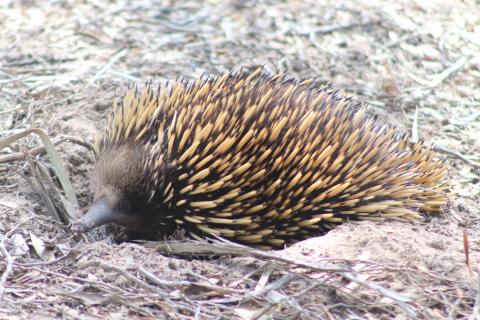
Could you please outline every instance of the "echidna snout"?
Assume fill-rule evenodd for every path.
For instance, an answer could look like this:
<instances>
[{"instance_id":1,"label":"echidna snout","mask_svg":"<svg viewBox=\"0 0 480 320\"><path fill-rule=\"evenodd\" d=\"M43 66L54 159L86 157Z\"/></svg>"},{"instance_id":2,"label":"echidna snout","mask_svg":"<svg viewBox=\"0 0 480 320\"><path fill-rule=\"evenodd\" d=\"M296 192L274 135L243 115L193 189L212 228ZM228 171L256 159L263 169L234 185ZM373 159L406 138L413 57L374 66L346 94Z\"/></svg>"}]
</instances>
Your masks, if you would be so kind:
<instances>
[{"instance_id":1,"label":"echidna snout","mask_svg":"<svg viewBox=\"0 0 480 320\"><path fill-rule=\"evenodd\" d=\"M92 205L88 212L82 217L76 221L72 225L72 231L77 232L86 232L98 226L109 223L115 223L124 224L128 221L122 221L123 214L120 214L115 210L108 206L107 201L102 200Z\"/></svg>"}]
</instances>

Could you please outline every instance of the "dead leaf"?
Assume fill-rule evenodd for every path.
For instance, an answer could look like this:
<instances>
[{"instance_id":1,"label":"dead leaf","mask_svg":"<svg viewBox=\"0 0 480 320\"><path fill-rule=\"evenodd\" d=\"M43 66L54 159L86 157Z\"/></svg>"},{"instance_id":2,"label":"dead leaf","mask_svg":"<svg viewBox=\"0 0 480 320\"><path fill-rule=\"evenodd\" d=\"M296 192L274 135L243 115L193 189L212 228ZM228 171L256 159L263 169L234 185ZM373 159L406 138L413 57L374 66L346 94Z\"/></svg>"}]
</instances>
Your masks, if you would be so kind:
<instances>
[{"instance_id":1,"label":"dead leaf","mask_svg":"<svg viewBox=\"0 0 480 320\"><path fill-rule=\"evenodd\" d=\"M53 256L53 251L48 249L43 241L32 233L30 233L30 235L31 243L36 254L44 261L50 261Z\"/></svg>"},{"instance_id":2,"label":"dead leaf","mask_svg":"<svg viewBox=\"0 0 480 320\"><path fill-rule=\"evenodd\" d=\"M25 240L21 234L15 234L11 237L12 241L14 250L13 253L14 256L19 256L23 255L29 251L28 245L27 244Z\"/></svg>"},{"instance_id":3,"label":"dead leaf","mask_svg":"<svg viewBox=\"0 0 480 320\"><path fill-rule=\"evenodd\" d=\"M258 310L249 309L245 308L235 308L234 310L237 315L242 319L247 320L252 320Z\"/></svg>"}]
</instances>

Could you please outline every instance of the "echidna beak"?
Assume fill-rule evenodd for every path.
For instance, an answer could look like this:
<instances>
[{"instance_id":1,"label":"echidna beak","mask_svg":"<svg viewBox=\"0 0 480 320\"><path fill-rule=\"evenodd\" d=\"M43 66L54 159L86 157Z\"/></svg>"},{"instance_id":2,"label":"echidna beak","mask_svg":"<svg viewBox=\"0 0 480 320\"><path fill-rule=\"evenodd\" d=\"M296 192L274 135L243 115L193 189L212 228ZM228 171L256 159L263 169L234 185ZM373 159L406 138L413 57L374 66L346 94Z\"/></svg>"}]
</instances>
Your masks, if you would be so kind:
<instances>
[{"instance_id":1,"label":"echidna beak","mask_svg":"<svg viewBox=\"0 0 480 320\"><path fill-rule=\"evenodd\" d=\"M101 200L93 204L87 213L82 217L74 222L73 223L71 229L74 233L81 233L86 232L98 226L113 222L118 222L118 213L114 209L110 208L105 200Z\"/></svg>"}]
</instances>

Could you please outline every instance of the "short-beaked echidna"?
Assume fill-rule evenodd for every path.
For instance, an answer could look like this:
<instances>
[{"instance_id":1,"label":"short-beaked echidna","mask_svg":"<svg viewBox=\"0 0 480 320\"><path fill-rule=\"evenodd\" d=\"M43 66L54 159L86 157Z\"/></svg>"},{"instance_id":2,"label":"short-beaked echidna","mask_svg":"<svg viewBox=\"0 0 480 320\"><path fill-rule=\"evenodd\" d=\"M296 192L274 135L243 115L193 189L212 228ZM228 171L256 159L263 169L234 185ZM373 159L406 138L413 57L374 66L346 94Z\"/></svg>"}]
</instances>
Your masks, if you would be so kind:
<instances>
[{"instance_id":1,"label":"short-beaked echidna","mask_svg":"<svg viewBox=\"0 0 480 320\"><path fill-rule=\"evenodd\" d=\"M102 224L114 222L136 231L153 231L167 236L180 227L196 238L210 235L220 236L237 242L268 248L276 247L322 233L347 220L374 220L386 217L421 218L420 212L439 212L447 200L443 192L444 163L433 159L435 154L420 143L411 143L408 137L367 114L364 107L325 87L316 87L311 80L299 82L284 75L271 75L260 69L252 73L228 72L217 77L205 77L196 81L179 80L154 89L148 84L140 93L135 87L128 90L108 123L95 140L96 162L92 178L94 204L86 215L73 224L74 231L85 231Z\"/></svg>"}]
</instances>

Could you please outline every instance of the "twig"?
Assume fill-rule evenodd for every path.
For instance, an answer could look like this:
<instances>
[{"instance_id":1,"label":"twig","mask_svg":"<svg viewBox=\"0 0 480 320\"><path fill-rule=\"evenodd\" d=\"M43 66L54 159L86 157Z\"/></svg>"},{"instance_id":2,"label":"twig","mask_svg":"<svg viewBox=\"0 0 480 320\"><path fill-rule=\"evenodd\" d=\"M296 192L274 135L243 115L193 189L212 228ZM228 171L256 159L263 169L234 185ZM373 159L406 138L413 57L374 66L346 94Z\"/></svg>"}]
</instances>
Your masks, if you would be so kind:
<instances>
[{"instance_id":1,"label":"twig","mask_svg":"<svg viewBox=\"0 0 480 320\"><path fill-rule=\"evenodd\" d=\"M325 314L328 318L328 320L335 320L335 319L332 314L331 314L329 310L325 305L325 304L320 301L319 305Z\"/></svg>"},{"instance_id":2,"label":"twig","mask_svg":"<svg viewBox=\"0 0 480 320\"><path fill-rule=\"evenodd\" d=\"M459 59L453 64L437 75L436 76L427 86L427 87L432 88L437 86L445 80L451 76L465 65L472 57L468 58L464 56Z\"/></svg>"},{"instance_id":3,"label":"twig","mask_svg":"<svg viewBox=\"0 0 480 320\"><path fill-rule=\"evenodd\" d=\"M435 151L450 155L454 157L459 159L468 164L474 168L478 170L480 170L480 164L476 162L472 161L468 159L463 155L455 151L439 146L434 146L433 148Z\"/></svg>"},{"instance_id":4,"label":"twig","mask_svg":"<svg viewBox=\"0 0 480 320\"><path fill-rule=\"evenodd\" d=\"M257 291L247 294L247 296L239 299L239 302L244 303L253 299L255 299L265 295L269 292L272 291L278 290L289 284L291 282L295 280L300 278L301 277L297 274L292 273L288 273L272 283Z\"/></svg>"},{"instance_id":5,"label":"twig","mask_svg":"<svg viewBox=\"0 0 480 320\"><path fill-rule=\"evenodd\" d=\"M374 20L370 20L362 23L358 22L352 22L340 24L324 25L316 27L304 32L298 33L298 35L309 35L313 33L327 34L330 33L341 30L345 30L353 28L359 26L368 26L372 25L377 24L380 22L375 20Z\"/></svg>"},{"instance_id":6,"label":"twig","mask_svg":"<svg viewBox=\"0 0 480 320\"><path fill-rule=\"evenodd\" d=\"M29 221L35 217L34 215L30 216L29 216L21 221L15 225L6 233L4 237L6 238L10 238L13 234L20 226Z\"/></svg>"},{"instance_id":7,"label":"twig","mask_svg":"<svg viewBox=\"0 0 480 320\"><path fill-rule=\"evenodd\" d=\"M45 204L47 206L51 216L58 221L62 221L61 215L57 210L57 208L54 203L47 190L38 168L39 168L38 163L32 159L26 150L24 153L32 176L34 189L35 188Z\"/></svg>"},{"instance_id":8,"label":"twig","mask_svg":"<svg viewBox=\"0 0 480 320\"><path fill-rule=\"evenodd\" d=\"M159 251L166 254L180 254L195 255L202 254L247 256L282 262L288 264L294 264L300 267L306 267L317 271L330 272L348 272L349 270L345 269L302 260L298 260L294 261L284 257L237 244L230 242L224 242L214 241L214 243L187 241L182 242L178 241L173 241L169 242L145 242L144 246L154 246Z\"/></svg>"},{"instance_id":9,"label":"twig","mask_svg":"<svg viewBox=\"0 0 480 320\"><path fill-rule=\"evenodd\" d=\"M469 271L470 275L472 275L473 274L470 262L469 253L469 241L467 231L465 228L463 231L463 241L465 257L465 263Z\"/></svg>"},{"instance_id":10,"label":"twig","mask_svg":"<svg viewBox=\"0 0 480 320\"><path fill-rule=\"evenodd\" d=\"M34 270L40 273L44 273L53 277L53 276L65 279L69 281L83 283L90 286L96 285L97 286L102 286L113 292L122 292L121 288L117 287L116 286L99 281L94 281L79 277L71 276L58 272L56 272L34 266L27 266L25 267L19 264L16 264L18 267L27 271L31 271Z\"/></svg>"},{"instance_id":11,"label":"twig","mask_svg":"<svg viewBox=\"0 0 480 320\"><path fill-rule=\"evenodd\" d=\"M274 299L275 301L270 302L265 306L261 309L254 313L252 317L249 319L254 320L263 319L261 318L276 306L280 304L285 300L288 298L284 295L281 295L279 299ZM277 290L285 286L296 278L294 277L287 278L291 274L287 274L270 285L272 285L272 286L279 282L278 287L277 289L272 289L271 291Z\"/></svg>"},{"instance_id":12,"label":"twig","mask_svg":"<svg viewBox=\"0 0 480 320\"><path fill-rule=\"evenodd\" d=\"M14 259L10 254L5 246L5 240L10 238L10 237L20 226L33 218L33 216L29 216L15 225L4 235L0 241L0 251L5 259L6 263L6 267L0 279L0 301L2 301L6 290L5 286L7 281L9 277L13 271Z\"/></svg>"},{"instance_id":13,"label":"twig","mask_svg":"<svg viewBox=\"0 0 480 320\"><path fill-rule=\"evenodd\" d=\"M387 43L386 44L381 46L382 49L385 49L393 47L403 42L415 37L421 36L423 34L420 32L416 32L412 33L408 33L397 39Z\"/></svg>"},{"instance_id":14,"label":"twig","mask_svg":"<svg viewBox=\"0 0 480 320\"><path fill-rule=\"evenodd\" d=\"M103 67L90 79L89 84L94 84L98 78L102 75L115 63L121 58L126 55L127 51L126 52L125 48L123 48L113 56L104 67Z\"/></svg>"},{"instance_id":15,"label":"twig","mask_svg":"<svg viewBox=\"0 0 480 320\"><path fill-rule=\"evenodd\" d=\"M182 304L177 304L173 302L169 294L168 294L156 287L154 287L143 281L134 276L127 271L121 268L108 264L98 261L91 261L80 265L79 268L94 267L99 267L107 271L112 271L117 273L121 275L130 281L147 290L156 294L172 307L180 310L189 312L193 314L195 310L189 307Z\"/></svg>"},{"instance_id":16,"label":"twig","mask_svg":"<svg viewBox=\"0 0 480 320\"><path fill-rule=\"evenodd\" d=\"M407 303L412 300L405 296L399 294L394 291L373 283L368 282L359 278L348 270L329 266L322 265L317 263L298 259L294 260L278 255L262 251L235 243L223 239L223 242L215 241L212 244L208 243L189 241L190 242L149 242L156 243L156 249L165 253L182 254L203 253L246 256L265 259L299 267L310 269L315 271L326 272L332 272L337 274L344 278L357 283L367 288L374 290L396 302L398 306L410 315L415 317L416 313Z\"/></svg>"},{"instance_id":17,"label":"twig","mask_svg":"<svg viewBox=\"0 0 480 320\"><path fill-rule=\"evenodd\" d=\"M414 117L412 125L411 141L415 143L417 143L419 139L418 134L418 106L416 106L415 109Z\"/></svg>"},{"instance_id":18,"label":"twig","mask_svg":"<svg viewBox=\"0 0 480 320\"><path fill-rule=\"evenodd\" d=\"M52 265L64 260L68 257L68 255L64 255L50 261L35 262L29 263L15 263L15 266L25 267L42 266L47 266Z\"/></svg>"},{"instance_id":19,"label":"twig","mask_svg":"<svg viewBox=\"0 0 480 320\"><path fill-rule=\"evenodd\" d=\"M170 288L175 287L183 287L187 286L188 287L195 286L205 288L217 292L222 293L228 292L239 293L243 293L243 291L230 288L226 287L218 286L211 284L202 283L198 282L185 281L170 281L161 279L157 277L152 273L148 271L142 267L140 267L139 270L140 273L145 276L145 278L156 285Z\"/></svg>"},{"instance_id":20,"label":"twig","mask_svg":"<svg viewBox=\"0 0 480 320\"><path fill-rule=\"evenodd\" d=\"M93 146L90 144L80 139L74 137L68 136L61 136L51 142L55 145L58 145L67 142L75 143L84 147L91 151L93 150ZM1 156L0 157L0 163L7 163L17 161L22 161L26 159L26 154L23 152L16 152L18 153L13 153ZM45 147L41 146L43 147L38 147L30 149L28 153L32 156L43 155L46 151Z\"/></svg>"},{"instance_id":21,"label":"twig","mask_svg":"<svg viewBox=\"0 0 480 320\"><path fill-rule=\"evenodd\" d=\"M258 299L264 296L270 301L269 303L255 313L250 320L259 319L270 310L275 306L281 303L285 300L285 296L278 293L276 291L286 286L291 282L300 278L298 274L293 273L289 273L265 287L260 290L247 293L245 296L239 296L226 299L222 300L222 303L227 304L235 303L242 304L254 299ZM274 299L268 298L269 292L276 293L276 297Z\"/></svg>"},{"instance_id":22,"label":"twig","mask_svg":"<svg viewBox=\"0 0 480 320\"><path fill-rule=\"evenodd\" d=\"M6 237L3 237L1 241L0 242L0 251L5 259L6 263L5 271L3 273L0 279L0 301L2 301L3 300L6 288L5 287L7 281L13 270L14 259L13 258L8 251L5 246L5 241Z\"/></svg>"},{"instance_id":23,"label":"twig","mask_svg":"<svg viewBox=\"0 0 480 320\"><path fill-rule=\"evenodd\" d=\"M166 287L190 286L192 285L192 282L188 281L174 281L164 280L157 277L153 274L142 267L140 267L139 270L142 275L145 276L146 279L159 286Z\"/></svg>"},{"instance_id":24,"label":"twig","mask_svg":"<svg viewBox=\"0 0 480 320\"><path fill-rule=\"evenodd\" d=\"M410 316L415 317L416 313L414 309L406 303L412 301L412 299L399 294L392 290L383 287L374 283L367 282L352 274L348 273L344 273L342 276L363 286L376 291L396 302L399 306L402 309L410 315Z\"/></svg>"},{"instance_id":25,"label":"twig","mask_svg":"<svg viewBox=\"0 0 480 320\"><path fill-rule=\"evenodd\" d=\"M469 318L469 320L478 320L480 316L480 272L478 275L477 285L478 285L476 298L475 303L473 308L472 313Z\"/></svg>"},{"instance_id":26,"label":"twig","mask_svg":"<svg viewBox=\"0 0 480 320\"><path fill-rule=\"evenodd\" d=\"M152 286L130 274L129 272L121 268L108 264L98 261L91 261L86 263L82 264L81 268L92 267L99 267L107 271L112 271L117 273L121 275L127 279L141 287L150 291L154 292L163 298L168 300L169 296L165 293L157 288Z\"/></svg>"}]
</instances>

